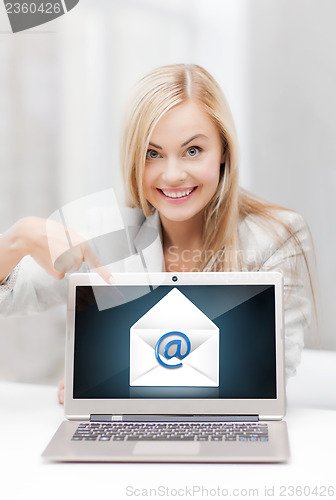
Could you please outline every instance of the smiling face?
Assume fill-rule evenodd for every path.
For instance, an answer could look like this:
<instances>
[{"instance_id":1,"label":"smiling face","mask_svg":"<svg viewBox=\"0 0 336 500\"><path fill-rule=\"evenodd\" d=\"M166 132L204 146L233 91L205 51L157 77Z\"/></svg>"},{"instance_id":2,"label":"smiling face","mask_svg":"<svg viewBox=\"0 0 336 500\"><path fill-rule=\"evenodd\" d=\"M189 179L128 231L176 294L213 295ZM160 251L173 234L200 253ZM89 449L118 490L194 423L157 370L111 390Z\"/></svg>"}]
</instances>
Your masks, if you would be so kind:
<instances>
[{"instance_id":1,"label":"smiling face","mask_svg":"<svg viewBox=\"0 0 336 500\"><path fill-rule=\"evenodd\" d=\"M162 221L186 221L201 213L216 192L220 176L220 165L223 161L223 149L219 132L215 125L208 115L196 101L188 100L167 112L158 122L150 138L150 144L147 153L143 181L144 194L149 203L158 210Z\"/></svg>"}]
</instances>

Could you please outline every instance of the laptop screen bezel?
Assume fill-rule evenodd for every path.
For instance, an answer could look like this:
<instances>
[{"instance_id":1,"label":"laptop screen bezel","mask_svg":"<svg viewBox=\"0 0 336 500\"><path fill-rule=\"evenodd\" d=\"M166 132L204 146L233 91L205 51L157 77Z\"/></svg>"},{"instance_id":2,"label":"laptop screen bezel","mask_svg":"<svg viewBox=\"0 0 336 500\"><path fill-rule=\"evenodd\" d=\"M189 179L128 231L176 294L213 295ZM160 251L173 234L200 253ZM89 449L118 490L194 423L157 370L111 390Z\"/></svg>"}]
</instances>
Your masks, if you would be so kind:
<instances>
[{"instance_id":1,"label":"laptop screen bezel","mask_svg":"<svg viewBox=\"0 0 336 500\"><path fill-rule=\"evenodd\" d=\"M108 285L98 274L92 273L70 275L69 282L67 308L67 313L65 371L65 415L69 420L88 419L91 414L124 415L255 415L262 419L282 419L285 414L285 378L284 355L284 323L283 300L283 276L277 272L240 272L172 273L165 272L161 273L113 273L114 284ZM76 292L77 286L129 286L150 285L154 286L165 285L173 286L174 284L183 285L249 285L253 284L262 285L274 285L275 297L276 398L268 399L91 399L83 399L73 398L73 385L75 330L75 314ZM173 277L177 277L177 281L173 282Z\"/></svg>"}]
</instances>

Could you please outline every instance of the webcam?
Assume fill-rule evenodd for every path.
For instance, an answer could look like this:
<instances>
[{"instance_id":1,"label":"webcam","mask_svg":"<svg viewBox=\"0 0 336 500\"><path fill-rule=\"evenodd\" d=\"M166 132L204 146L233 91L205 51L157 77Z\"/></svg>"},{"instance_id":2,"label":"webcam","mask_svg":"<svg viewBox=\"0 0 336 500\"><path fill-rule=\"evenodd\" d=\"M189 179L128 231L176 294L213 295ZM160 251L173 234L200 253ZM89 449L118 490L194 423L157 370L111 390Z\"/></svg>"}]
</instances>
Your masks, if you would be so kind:
<instances>
[{"instance_id":1,"label":"webcam","mask_svg":"<svg viewBox=\"0 0 336 500\"><path fill-rule=\"evenodd\" d=\"M177 282L178 281L178 277L177 276L173 276L172 279L173 282Z\"/></svg>"}]
</instances>

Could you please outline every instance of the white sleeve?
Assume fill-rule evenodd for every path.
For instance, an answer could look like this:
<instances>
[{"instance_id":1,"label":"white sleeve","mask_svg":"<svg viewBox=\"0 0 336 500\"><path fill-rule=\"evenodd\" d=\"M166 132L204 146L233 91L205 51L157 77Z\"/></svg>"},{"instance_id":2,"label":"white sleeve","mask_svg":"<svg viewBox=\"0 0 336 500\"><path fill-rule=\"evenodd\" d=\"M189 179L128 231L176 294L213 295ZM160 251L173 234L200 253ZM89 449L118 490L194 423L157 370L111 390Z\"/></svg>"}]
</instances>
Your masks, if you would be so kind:
<instances>
[{"instance_id":1,"label":"white sleeve","mask_svg":"<svg viewBox=\"0 0 336 500\"><path fill-rule=\"evenodd\" d=\"M259 271L279 271L284 277L284 306L285 328L285 357L286 377L293 376L300 361L305 339L316 337L316 322L314 302L312 290L312 282L315 271L315 261L313 251L313 246L309 230L303 218L298 214L291 212L284 221L289 225L293 233L301 244L301 248L290 234L282 228L281 232L282 238L270 251Z\"/></svg>"},{"instance_id":2,"label":"white sleeve","mask_svg":"<svg viewBox=\"0 0 336 500\"><path fill-rule=\"evenodd\" d=\"M66 302L67 286L67 278L60 280L56 280L45 272L29 255L22 259L20 263L4 281L0 286L0 314L5 315L19 315L35 313L46 310L52 307Z\"/></svg>"}]
</instances>

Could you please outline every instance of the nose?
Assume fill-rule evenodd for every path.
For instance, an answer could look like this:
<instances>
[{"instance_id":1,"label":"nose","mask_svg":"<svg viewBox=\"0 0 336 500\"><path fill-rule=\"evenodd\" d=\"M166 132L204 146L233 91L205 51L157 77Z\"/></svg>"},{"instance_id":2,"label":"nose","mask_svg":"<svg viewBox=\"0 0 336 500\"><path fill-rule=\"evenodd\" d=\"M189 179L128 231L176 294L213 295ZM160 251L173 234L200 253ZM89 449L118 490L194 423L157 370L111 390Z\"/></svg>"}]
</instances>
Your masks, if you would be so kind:
<instances>
[{"instance_id":1,"label":"nose","mask_svg":"<svg viewBox=\"0 0 336 500\"><path fill-rule=\"evenodd\" d=\"M174 158L166 160L162 174L162 180L169 185L172 186L176 185L177 186L187 178L187 173L184 168L183 163Z\"/></svg>"}]
</instances>

